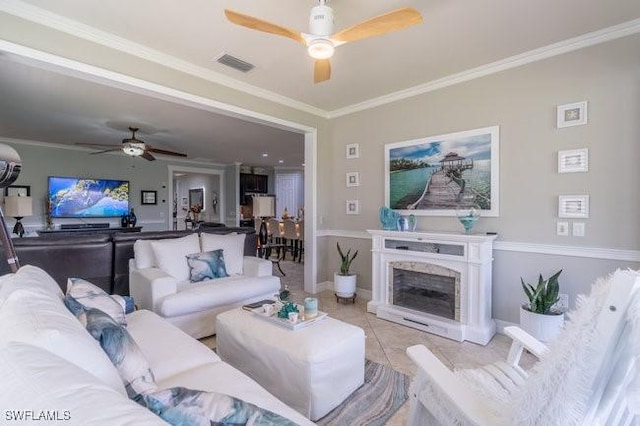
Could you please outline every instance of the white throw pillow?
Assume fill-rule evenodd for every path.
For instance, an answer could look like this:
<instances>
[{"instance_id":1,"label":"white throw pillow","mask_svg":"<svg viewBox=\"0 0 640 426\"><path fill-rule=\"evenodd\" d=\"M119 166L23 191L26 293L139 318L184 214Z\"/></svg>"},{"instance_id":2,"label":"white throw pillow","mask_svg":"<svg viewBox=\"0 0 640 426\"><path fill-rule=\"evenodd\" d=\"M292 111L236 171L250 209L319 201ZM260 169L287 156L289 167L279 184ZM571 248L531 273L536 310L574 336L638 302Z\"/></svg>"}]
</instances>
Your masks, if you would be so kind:
<instances>
[{"instance_id":1,"label":"white throw pillow","mask_svg":"<svg viewBox=\"0 0 640 426\"><path fill-rule=\"evenodd\" d=\"M40 268L29 265L25 265L18 270L15 274L9 274L4 276L0 288L0 302L7 297L15 290L27 288L36 291L41 292L42 294L54 296L62 300L64 297L62 290L55 280L46 272Z\"/></svg>"},{"instance_id":2,"label":"white throw pillow","mask_svg":"<svg viewBox=\"0 0 640 426\"><path fill-rule=\"evenodd\" d=\"M180 281L187 281L189 278L189 268L186 256L192 254L200 252L200 247L198 235L194 234L181 238L152 241L151 244L154 254L156 266Z\"/></svg>"},{"instance_id":3,"label":"white throw pillow","mask_svg":"<svg viewBox=\"0 0 640 426\"><path fill-rule=\"evenodd\" d=\"M115 390L125 394L123 384L117 371L100 346L89 334L58 297L46 294L38 289L30 289L26 283L16 280L16 284L23 284L23 289L15 289L0 305L0 347L4 347L8 342L20 342L39 347L59 356L64 359L90 373Z\"/></svg>"},{"instance_id":4,"label":"white throw pillow","mask_svg":"<svg viewBox=\"0 0 640 426\"><path fill-rule=\"evenodd\" d=\"M227 273L231 275L243 273L243 263L245 234L232 233L230 234L216 234L203 232L200 236L201 239L202 251L207 252L222 249Z\"/></svg>"},{"instance_id":5,"label":"white throw pillow","mask_svg":"<svg viewBox=\"0 0 640 426\"><path fill-rule=\"evenodd\" d=\"M156 240L136 240L133 247L134 251L134 256L137 268L140 269L150 268L155 266L155 259L153 250L151 244L151 242Z\"/></svg>"}]
</instances>

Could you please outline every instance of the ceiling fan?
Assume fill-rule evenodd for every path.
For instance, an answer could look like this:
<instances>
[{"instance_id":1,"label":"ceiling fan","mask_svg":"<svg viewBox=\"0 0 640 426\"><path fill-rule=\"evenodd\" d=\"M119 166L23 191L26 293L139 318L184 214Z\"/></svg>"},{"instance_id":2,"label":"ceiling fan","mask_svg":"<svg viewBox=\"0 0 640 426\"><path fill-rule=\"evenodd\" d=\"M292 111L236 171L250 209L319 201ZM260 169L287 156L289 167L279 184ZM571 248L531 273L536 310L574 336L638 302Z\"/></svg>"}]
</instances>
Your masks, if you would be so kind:
<instances>
[{"instance_id":1,"label":"ceiling fan","mask_svg":"<svg viewBox=\"0 0 640 426\"><path fill-rule=\"evenodd\" d=\"M334 18L333 9L326 4L326 0L319 0L319 5L311 9L309 21L309 34L290 29L253 17L225 9L225 14L228 20L235 24L256 30L286 37L294 40L306 46L310 56L315 59L314 70L314 84L331 79L331 67L329 59L334 53L335 48L343 44L403 29L422 22L422 16L415 9L408 7L395 10L367 20L338 32L334 34L333 29Z\"/></svg>"},{"instance_id":2,"label":"ceiling fan","mask_svg":"<svg viewBox=\"0 0 640 426\"><path fill-rule=\"evenodd\" d=\"M187 157L186 154L160 149L154 148L147 144L143 141L136 138L135 134L139 129L136 127L129 127L129 129L132 133L132 137L123 139L121 146L107 145L103 144L77 143L77 145L100 148L109 148L90 154L99 154L121 150L124 154L134 157L139 156L150 161L154 161L155 157L151 153L161 154L170 156Z\"/></svg>"}]
</instances>

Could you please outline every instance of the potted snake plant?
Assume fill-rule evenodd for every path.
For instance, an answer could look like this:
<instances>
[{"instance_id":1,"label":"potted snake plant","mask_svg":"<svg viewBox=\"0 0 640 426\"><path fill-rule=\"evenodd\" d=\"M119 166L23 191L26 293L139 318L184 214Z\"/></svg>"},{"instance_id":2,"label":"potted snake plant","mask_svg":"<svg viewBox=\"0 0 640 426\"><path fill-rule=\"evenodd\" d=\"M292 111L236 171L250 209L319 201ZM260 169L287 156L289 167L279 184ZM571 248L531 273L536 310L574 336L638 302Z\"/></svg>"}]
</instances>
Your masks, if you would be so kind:
<instances>
[{"instance_id":1,"label":"potted snake plant","mask_svg":"<svg viewBox=\"0 0 640 426\"><path fill-rule=\"evenodd\" d=\"M521 283L524 291L530 303L521 305L520 314L520 324L523 329L534 337L543 342L549 342L557 335L564 324L564 311L555 308L555 306L559 299L559 285L558 278L562 271L562 269L545 280L540 273L537 286L526 283L521 277Z\"/></svg>"},{"instance_id":2,"label":"potted snake plant","mask_svg":"<svg viewBox=\"0 0 640 426\"><path fill-rule=\"evenodd\" d=\"M337 242L337 249L341 259L340 272L334 274L334 287L336 295L340 297L349 298L353 297L355 293L357 282L357 275L350 273L350 268L351 264L358 254L357 250L351 255L351 248L345 253Z\"/></svg>"}]
</instances>

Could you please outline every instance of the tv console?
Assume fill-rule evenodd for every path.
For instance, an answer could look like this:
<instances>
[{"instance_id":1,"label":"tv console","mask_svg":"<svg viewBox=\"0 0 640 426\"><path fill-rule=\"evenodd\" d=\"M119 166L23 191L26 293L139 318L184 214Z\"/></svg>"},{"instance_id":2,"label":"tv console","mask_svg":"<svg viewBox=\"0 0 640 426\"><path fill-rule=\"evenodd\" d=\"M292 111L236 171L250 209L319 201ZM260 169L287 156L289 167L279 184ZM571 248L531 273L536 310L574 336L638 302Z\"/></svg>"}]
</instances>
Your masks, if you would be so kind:
<instances>
[{"instance_id":1,"label":"tv console","mask_svg":"<svg viewBox=\"0 0 640 426\"><path fill-rule=\"evenodd\" d=\"M102 229L109 228L111 224L107 223L80 223L78 224L61 224L60 227L61 230L86 229Z\"/></svg>"},{"instance_id":2,"label":"tv console","mask_svg":"<svg viewBox=\"0 0 640 426\"><path fill-rule=\"evenodd\" d=\"M112 234L127 232L140 232L143 227L129 227L125 228L119 227L92 227L70 228L66 228L46 230L41 230L37 231L39 235L50 235L54 236L75 235L82 235L105 234L114 235Z\"/></svg>"}]
</instances>

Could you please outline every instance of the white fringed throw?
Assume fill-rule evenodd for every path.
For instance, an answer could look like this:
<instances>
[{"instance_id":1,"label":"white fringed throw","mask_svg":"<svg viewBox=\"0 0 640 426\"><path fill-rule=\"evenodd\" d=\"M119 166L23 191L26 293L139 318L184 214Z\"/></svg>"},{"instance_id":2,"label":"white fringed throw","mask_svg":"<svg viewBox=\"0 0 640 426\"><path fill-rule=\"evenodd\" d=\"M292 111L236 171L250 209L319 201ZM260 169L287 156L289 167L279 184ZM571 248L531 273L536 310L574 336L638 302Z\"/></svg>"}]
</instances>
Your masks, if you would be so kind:
<instances>
[{"instance_id":1,"label":"white fringed throw","mask_svg":"<svg viewBox=\"0 0 640 426\"><path fill-rule=\"evenodd\" d=\"M568 314L568 321L560 337L549 344L549 351L531 371L525 387L519 378L506 373L499 381L482 369L456 371L456 375L472 389L487 409L493 412L500 421L497 425L560 425L565 426L580 425L585 413L586 405L591 394L591 385L599 367L593 353L600 339L595 330L594 317L598 315L614 279L615 272L608 277L599 279L593 285L589 296L579 296L575 310ZM464 417L458 410L454 401L450 401L438 388L429 383L422 386L418 393L420 401L440 424L447 426L467 425ZM633 353L638 354L640 347L640 294L636 292L627 313L631 330L629 334ZM640 373L635 380L636 388L629 394L630 402L640 403Z\"/></svg>"}]
</instances>

